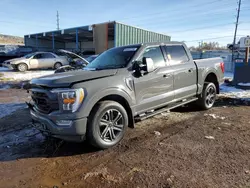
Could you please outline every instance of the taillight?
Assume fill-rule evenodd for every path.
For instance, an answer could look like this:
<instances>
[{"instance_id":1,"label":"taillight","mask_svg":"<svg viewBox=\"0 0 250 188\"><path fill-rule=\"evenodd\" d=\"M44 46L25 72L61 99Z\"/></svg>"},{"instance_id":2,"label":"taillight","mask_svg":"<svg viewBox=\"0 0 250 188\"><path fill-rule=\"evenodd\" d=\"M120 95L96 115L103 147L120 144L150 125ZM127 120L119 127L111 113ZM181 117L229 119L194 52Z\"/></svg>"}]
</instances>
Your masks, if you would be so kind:
<instances>
[{"instance_id":1,"label":"taillight","mask_svg":"<svg viewBox=\"0 0 250 188\"><path fill-rule=\"evenodd\" d=\"M221 62L220 65L221 69L224 74L225 71L224 62Z\"/></svg>"}]
</instances>

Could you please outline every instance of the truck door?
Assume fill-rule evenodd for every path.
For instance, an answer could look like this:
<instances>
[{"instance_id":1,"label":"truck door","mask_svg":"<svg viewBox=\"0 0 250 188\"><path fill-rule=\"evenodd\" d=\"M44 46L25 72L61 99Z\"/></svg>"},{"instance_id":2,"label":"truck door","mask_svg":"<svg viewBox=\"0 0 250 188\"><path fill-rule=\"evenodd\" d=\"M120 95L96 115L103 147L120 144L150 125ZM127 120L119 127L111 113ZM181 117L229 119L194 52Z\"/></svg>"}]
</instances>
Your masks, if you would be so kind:
<instances>
[{"instance_id":1,"label":"truck door","mask_svg":"<svg viewBox=\"0 0 250 188\"><path fill-rule=\"evenodd\" d=\"M196 95L197 87L197 72L196 67L192 59L189 58L185 49L183 45L175 45L171 44L173 45L168 45L164 46L166 54L169 64L169 68L173 70L174 78L173 88L175 93L175 97L173 97L177 100L186 98L191 96L195 96Z\"/></svg>"},{"instance_id":2,"label":"truck door","mask_svg":"<svg viewBox=\"0 0 250 188\"><path fill-rule=\"evenodd\" d=\"M152 58L156 69L152 72L142 76L134 77L134 83L136 99L136 113L140 113L162 106L170 102L174 99L173 84L173 74L169 70L166 65L167 65L163 55L162 50L160 46L150 46L145 49L141 54L138 59L140 62L144 56L145 57Z\"/></svg>"}]
</instances>

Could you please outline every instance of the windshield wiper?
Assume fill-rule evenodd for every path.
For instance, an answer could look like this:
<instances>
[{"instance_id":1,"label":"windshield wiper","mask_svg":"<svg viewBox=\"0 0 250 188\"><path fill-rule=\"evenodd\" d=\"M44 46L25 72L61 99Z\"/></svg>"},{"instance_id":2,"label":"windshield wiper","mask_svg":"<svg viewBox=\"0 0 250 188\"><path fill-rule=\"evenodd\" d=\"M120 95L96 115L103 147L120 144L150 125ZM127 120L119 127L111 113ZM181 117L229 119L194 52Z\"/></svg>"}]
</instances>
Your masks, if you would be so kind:
<instances>
[{"instance_id":1,"label":"windshield wiper","mask_svg":"<svg viewBox=\"0 0 250 188\"><path fill-rule=\"evenodd\" d=\"M124 68L126 66L121 65L117 66L110 65L112 66L109 66L97 67L94 69L99 70L112 69Z\"/></svg>"}]
</instances>

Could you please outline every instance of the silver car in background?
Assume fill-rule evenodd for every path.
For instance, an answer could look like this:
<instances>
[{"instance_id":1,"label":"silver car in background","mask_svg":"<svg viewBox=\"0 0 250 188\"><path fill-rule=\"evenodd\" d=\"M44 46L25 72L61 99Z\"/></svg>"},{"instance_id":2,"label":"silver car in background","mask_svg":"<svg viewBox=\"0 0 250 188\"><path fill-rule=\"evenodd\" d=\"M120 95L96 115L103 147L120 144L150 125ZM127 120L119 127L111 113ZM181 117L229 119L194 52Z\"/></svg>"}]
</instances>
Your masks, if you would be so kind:
<instances>
[{"instance_id":1,"label":"silver car in background","mask_svg":"<svg viewBox=\"0 0 250 188\"><path fill-rule=\"evenodd\" d=\"M22 72L26 71L30 69L50 68L56 69L64 65L68 65L69 63L67 57L63 56L59 56L53 53L49 52L36 52L24 56L20 58L10 59L12 60L7 60L3 62L3 66L11 69L15 69Z\"/></svg>"}]
</instances>

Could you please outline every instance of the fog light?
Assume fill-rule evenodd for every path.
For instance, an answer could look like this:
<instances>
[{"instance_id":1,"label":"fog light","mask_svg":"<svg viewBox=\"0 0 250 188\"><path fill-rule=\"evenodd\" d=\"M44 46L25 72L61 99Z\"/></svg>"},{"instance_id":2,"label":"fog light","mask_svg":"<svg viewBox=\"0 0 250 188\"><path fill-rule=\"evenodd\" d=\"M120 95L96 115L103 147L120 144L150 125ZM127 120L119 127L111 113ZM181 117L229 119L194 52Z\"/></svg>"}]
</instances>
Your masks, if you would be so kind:
<instances>
[{"instance_id":1,"label":"fog light","mask_svg":"<svg viewBox=\"0 0 250 188\"><path fill-rule=\"evenodd\" d=\"M72 122L71 120L57 120L56 123L58 126L71 126Z\"/></svg>"}]
</instances>

